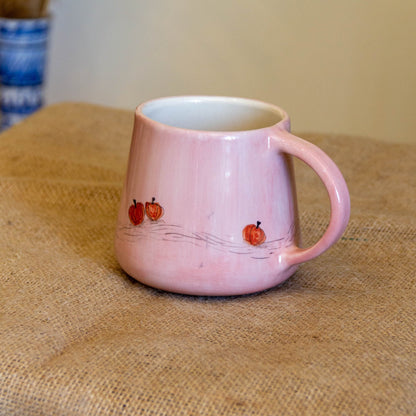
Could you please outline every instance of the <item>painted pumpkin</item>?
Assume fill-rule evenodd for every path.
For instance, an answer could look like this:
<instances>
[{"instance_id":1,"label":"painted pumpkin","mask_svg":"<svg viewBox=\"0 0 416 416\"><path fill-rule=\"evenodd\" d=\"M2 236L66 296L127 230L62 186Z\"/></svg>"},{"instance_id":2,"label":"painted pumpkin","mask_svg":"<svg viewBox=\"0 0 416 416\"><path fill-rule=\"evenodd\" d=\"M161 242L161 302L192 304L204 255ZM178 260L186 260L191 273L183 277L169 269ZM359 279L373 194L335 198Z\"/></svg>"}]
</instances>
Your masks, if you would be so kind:
<instances>
[{"instance_id":1,"label":"painted pumpkin","mask_svg":"<svg viewBox=\"0 0 416 416\"><path fill-rule=\"evenodd\" d=\"M139 203L134 199L133 198L133 203L129 208L128 212L129 218L132 224L136 226L142 223L144 219L145 209L144 211L144 206L143 204L139 202Z\"/></svg>"},{"instance_id":2,"label":"painted pumpkin","mask_svg":"<svg viewBox=\"0 0 416 416\"><path fill-rule=\"evenodd\" d=\"M243 239L250 244L254 246L260 245L266 241L266 236L264 231L259 227L261 223L260 221L257 221L257 225L252 224L248 225L244 228L242 233L243 235Z\"/></svg>"},{"instance_id":3,"label":"painted pumpkin","mask_svg":"<svg viewBox=\"0 0 416 416\"><path fill-rule=\"evenodd\" d=\"M155 198L153 197L151 202L146 202L145 208L146 214L150 220L155 221L156 221L162 217L164 213L164 209L163 208L159 203L155 202Z\"/></svg>"}]
</instances>

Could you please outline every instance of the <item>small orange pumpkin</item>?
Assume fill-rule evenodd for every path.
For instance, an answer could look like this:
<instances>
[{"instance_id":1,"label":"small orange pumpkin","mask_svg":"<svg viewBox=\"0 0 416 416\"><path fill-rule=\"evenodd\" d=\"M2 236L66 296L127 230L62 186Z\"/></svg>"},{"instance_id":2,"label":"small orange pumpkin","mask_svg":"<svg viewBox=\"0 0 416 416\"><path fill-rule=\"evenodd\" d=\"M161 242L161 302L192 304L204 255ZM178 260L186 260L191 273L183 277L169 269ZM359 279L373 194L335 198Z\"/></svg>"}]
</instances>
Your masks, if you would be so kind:
<instances>
[{"instance_id":1,"label":"small orange pumpkin","mask_svg":"<svg viewBox=\"0 0 416 416\"><path fill-rule=\"evenodd\" d=\"M146 214L150 220L155 221L156 221L162 217L164 213L164 209L163 208L160 204L155 202L155 198L153 197L151 202L146 202L145 208Z\"/></svg>"},{"instance_id":2,"label":"small orange pumpkin","mask_svg":"<svg viewBox=\"0 0 416 416\"><path fill-rule=\"evenodd\" d=\"M134 199L133 198L133 203L129 208L128 212L129 218L132 224L136 226L142 223L144 219L144 206L143 204L139 202L139 203Z\"/></svg>"},{"instance_id":3,"label":"small orange pumpkin","mask_svg":"<svg viewBox=\"0 0 416 416\"><path fill-rule=\"evenodd\" d=\"M250 244L254 246L260 245L266 241L266 235L264 231L259 227L261 223L260 221L257 221L257 225L252 224L248 225L244 228L242 233L243 235L243 239L249 243Z\"/></svg>"}]
</instances>

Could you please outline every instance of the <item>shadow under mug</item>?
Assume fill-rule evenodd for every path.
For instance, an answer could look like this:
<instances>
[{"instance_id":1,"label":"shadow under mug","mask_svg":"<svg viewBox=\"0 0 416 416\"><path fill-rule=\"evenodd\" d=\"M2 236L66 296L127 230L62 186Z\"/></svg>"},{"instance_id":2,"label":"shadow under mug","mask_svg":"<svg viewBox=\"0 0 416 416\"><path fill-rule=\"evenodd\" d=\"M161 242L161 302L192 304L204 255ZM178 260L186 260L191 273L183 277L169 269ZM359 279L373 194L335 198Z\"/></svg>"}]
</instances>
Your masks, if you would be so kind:
<instances>
[{"instance_id":1,"label":"shadow under mug","mask_svg":"<svg viewBox=\"0 0 416 416\"><path fill-rule=\"evenodd\" d=\"M172 292L196 295L235 295L252 293L270 288L282 282L295 272L299 264L320 255L338 240L347 226L350 210L349 192L341 173L332 160L316 146L291 134L289 117L285 111L276 106L255 100L229 97L196 96L162 98L147 102L137 107L126 176L118 216L115 246L117 258L122 268L135 279L147 285ZM331 209L329 226L318 241L310 248L300 248L300 234L292 156L298 157L316 171L328 191Z\"/></svg>"}]
</instances>

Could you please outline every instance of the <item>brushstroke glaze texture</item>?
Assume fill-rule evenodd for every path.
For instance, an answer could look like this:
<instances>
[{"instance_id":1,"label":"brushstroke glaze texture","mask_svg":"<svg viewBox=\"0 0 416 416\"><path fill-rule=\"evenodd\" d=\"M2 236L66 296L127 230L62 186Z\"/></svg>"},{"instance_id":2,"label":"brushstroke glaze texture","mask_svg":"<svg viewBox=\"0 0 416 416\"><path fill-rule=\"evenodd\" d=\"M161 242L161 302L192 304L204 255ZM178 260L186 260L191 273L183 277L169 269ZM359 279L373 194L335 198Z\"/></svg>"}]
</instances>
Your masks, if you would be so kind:
<instances>
[{"instance_id":1,"label":"brushstroke glaze texture","mask_svg":"<svg viewBox=\"0 0 416 416\"><path fill-rule=\"evenodd\" d=\"M315 146L292 135L288 115L278 107L255 100L225 97L185 97L162 98L145 103L137 108L126 177L119 212L116 237L116 255L121 266L130 275L144 284L169 291L197 295L232 295L252 293L275 286L294 273L299 263L307 261L321 254L340 238L348 222L350 207L348 190L340 171L328 156ZM330 224L323 236L314 246L305 249L299 248L300 234L295 189L292 155L298 157L315 170L327 188L331 206ZM147 215L140 224L134 225L129 218L132 204L155 204L152 211L161 213L156 220Z\"/></svg>"}]
</instances>

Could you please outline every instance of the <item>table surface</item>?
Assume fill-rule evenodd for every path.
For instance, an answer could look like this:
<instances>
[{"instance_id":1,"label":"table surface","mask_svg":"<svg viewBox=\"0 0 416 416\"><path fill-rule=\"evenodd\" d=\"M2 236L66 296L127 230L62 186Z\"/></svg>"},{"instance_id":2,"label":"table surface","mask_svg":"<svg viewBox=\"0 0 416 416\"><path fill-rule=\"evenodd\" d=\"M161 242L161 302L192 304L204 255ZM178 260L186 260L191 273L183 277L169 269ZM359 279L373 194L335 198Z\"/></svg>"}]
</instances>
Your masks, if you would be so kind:
<instances>
[{"instance_id":1,"label":"table surface","mask_svg":"<svg viewBox=\"0 0 416 416\"><path fill-rule=\"evenodd\" d=\"M155 290L138 283L125 274L116 262L113 246L116 218L133 123L133 112L77 103L65 103L48 107L0 135L0 391L0 414L9 415L295 415L306 414L397 415L416 414L416 271L416 145L390 144L365 138L318 134L303 135L327 152L344 174L351 193L352 211L350 223L342 239L324 255L303 265L284 285L255 295L219 298L184 296ZM295 163L303 239L306 245L318 240L328 222L329 206L326 193L315 174L301 163Z\"/></svg>"}]
</instances>

